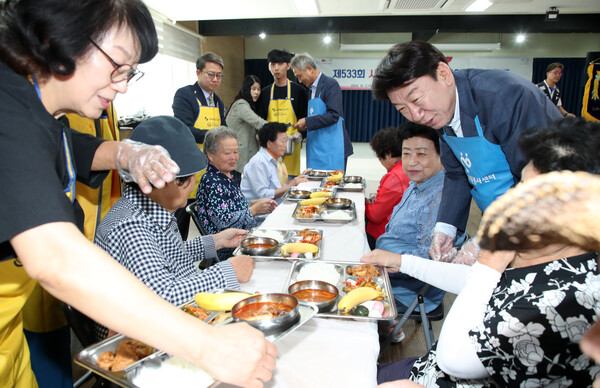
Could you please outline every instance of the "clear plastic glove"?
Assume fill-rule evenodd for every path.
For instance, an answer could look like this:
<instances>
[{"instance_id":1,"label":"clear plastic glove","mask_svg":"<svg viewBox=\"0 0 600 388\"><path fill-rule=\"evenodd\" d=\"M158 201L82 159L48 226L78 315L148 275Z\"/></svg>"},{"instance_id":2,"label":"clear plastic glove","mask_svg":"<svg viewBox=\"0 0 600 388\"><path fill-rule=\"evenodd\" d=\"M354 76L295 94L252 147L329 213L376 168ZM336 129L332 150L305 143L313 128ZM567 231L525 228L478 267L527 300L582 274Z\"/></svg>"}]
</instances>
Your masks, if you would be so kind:
<instances>
[{"instance_id":1,"label":"clear plastic glove","mask_svg":"<svg viewBox=\"0 0 600 388\"><path fill-rule=\"evenodd\" d=\"M169 153L162 146L153 146L127 139L119 142L116 160L116 168L119 174L125 182L134 182L138 184L143 193L147 194L152 191L152 186L159 188L164 187L166 183L173 181L176 175L179 171L179 167L170 157Z\"/></svg>"},{"instance_id":2,"label":"clear plastic glove","mask_svg":"<svg viewBox=\"0 0 600 388\"><path fill-rule=\"evenodd\" d=\"M301 133L300 132L296 132L292 135L294 139L295 144L296 143L298 143L302 142L303 138Z\"/></svg>"},{"instance_id":3,"label":"clear plastic glove","mask_svg":"<svg viewBox=\"0 0 600 388\"><path fill-rule=\"evenodd\" d=\"M437 261L448 262L452 261L456 254L456 249L453 250L453 238L444 233L440 232L435 232L433 236L430 249L429 254L432 259Z\"/></svg>"},{"instance_id":4,"label":"clear plastic glove","mask_svg":"<svg viewBox=\"0 0 600 388\"><path fill-rule=\"evenodd\" d=\"M475 238L472 238L465 242L462 246L458 252L457 251L456 256L452 261L453 263L462 264L471 266L478 260L480 251L480 247L477 243ZM452 249L455 250L455 248Z\"/></svg>"}]
</instances>

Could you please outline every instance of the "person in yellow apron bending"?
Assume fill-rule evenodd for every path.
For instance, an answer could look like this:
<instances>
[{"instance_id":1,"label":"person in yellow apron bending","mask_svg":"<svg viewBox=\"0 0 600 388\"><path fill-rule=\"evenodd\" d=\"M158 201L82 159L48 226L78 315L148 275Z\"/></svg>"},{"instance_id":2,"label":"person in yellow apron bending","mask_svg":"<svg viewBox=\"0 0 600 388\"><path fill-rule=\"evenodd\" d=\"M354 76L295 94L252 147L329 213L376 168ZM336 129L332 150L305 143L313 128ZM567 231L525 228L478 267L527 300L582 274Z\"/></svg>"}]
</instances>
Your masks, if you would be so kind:
<instances>
[{"instance_id":1,"label":"person in yellow apron bending","mask_svg":"<svg viewBox=\"0 0 600 388\"><path fill-rule=\"evenodd\" d=\"M304 88L295 82L288 80L287 73L290 68L290 61L294 55L284 50L275 49L270 51L268 55L269 69L275 80L274 84L264 87L258 102L258 114L269 122L280 122L288 125L287 136L294 136L297 143L292 154L286 155L282 158L290 175L300 175L300 160L301 150L300 143L302 139L302 135L297 129L293 127L299 119L306 117L308 100L307 94Z\"/></svg>"}]
</instances>

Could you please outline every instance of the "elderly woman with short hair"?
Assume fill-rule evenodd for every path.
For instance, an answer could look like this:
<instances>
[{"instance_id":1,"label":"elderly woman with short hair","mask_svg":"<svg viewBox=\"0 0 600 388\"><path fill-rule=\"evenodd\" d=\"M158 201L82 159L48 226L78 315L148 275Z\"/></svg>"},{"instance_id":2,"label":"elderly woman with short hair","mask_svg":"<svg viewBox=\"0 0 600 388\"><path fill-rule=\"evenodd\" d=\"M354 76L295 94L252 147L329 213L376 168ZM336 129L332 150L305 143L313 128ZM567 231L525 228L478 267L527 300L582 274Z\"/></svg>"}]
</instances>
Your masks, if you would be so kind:
<instances>
[{"instance_id":1,"label":"elderly woman with short hair","mask_svg":"<svg viewBox=\"0 0 600 388\"><path fill-rule=\"evenodd\" d=\"M255 216L269 213L278 205L273 199L263 198L248 201L242 193L235 178L236 173L234 170L239 158L239 147L236 133L223 125L207 132L204 142L204 151L209 161L206 172L202 177L196 194L198 215L205 231L210 234L217 233L228 228L251 229L259 224Z\"/></svg>"}]
</instances>

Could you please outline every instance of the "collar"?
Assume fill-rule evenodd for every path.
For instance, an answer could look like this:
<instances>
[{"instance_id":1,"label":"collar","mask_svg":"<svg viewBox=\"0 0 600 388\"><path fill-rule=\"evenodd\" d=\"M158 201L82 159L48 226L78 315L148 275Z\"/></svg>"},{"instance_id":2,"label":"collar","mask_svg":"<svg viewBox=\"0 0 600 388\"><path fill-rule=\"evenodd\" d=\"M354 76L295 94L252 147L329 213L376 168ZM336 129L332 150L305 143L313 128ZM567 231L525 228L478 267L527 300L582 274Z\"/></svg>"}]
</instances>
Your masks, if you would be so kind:
<instances>
[{"instance_id":1,"label":"collar","mask_svg":"<svg viewBox=\"0 0 600 388\"><path fill-rule=\"evenodd\" d=\"M217 104L216 99L216 95L214 92L210 93L209 93L202 88L197 82L198 87L202 92L204 96L206 102L208 105L208 97L212 95L214 100L215 100L215 107Z\"/></svg>"},{"instance_id":2,"label":"collar","mask_svg":"<svg viewBox=\"0 0 600 388\"><path fill-rule=\"evenodd\" d=\"M150 199L139 190L130 185L125 185L123 192L123 197L129 200L133 205L137 207L149 218L156 222L159 226L165 230L171 222L176 222L174 215L170 213L165 209Z\"/></svg>"},{"instance_id":3,"label":"collar","mask_svg":"<svg viewBox=\"0 0 600 388\"><path fill-rule=\"evenodd\" d=\"M455 87L455 97L456 95L455 109L454 114L451 120L447 125L451 126L456 134L458 135L458 130L462 134L460 115L460 103L458 91L458 88Z\"/></svg>"},{"instance_id":4,"label":"collar","mask_svg":"<svg viewBox=\"0 0 600 388\"><path fill-rule=\"evenodd\" d=\"M319 82L322 75L322 72L319 72L319 74L315 81L313 83L310 88L314 91L315 95L316 93L317 87Z\"/></svg>"},{"instance_id":5,"label":"collar","mask_svg":"<svg viewBox=\"0 0 600 388\"><path fill-rule=\"evenodd\" d=\"M414 190L420 191L424 191L431 187L435 185L441 184L443 182L445 174L445 170L443 169L442 169L435 175L426 181L421 184L417 186L416 182L412 181L409 182L409 186Z\"/></svg>"},{"instance_id":6,"label":"collar","mask_svg":"<svg viewBox=\"0 0 600 388\"><path fill-rule=\"evenodd\" d=\"M548 83L547 83L545 79L543 82L550 91L553 92L555 90L556 86L556 83L554 87L550 87Z\"/></svg>"},{"instance_id":7,"label":"collar","mask_svg":"<svg viewBox=\"0 0 600 388\"><path fill-rule=\"evenodd\" d=\"M277 163L278 159L275 159L275 158L271 152L264 147L261 147L258 153L260 153L264 159L266 161L275 164L273 165L277 165Z\"/></svg>"},{"instance_id":8,"label":"collar","mask_svg":"<svg viewBox=\"0 0 600 388\"><path fill-rule=\"evenodd\" d=\"M278 159L271 151L266 148L265 149L269 154L270 155L277 161Z\"/></svg>"}]
</instances>

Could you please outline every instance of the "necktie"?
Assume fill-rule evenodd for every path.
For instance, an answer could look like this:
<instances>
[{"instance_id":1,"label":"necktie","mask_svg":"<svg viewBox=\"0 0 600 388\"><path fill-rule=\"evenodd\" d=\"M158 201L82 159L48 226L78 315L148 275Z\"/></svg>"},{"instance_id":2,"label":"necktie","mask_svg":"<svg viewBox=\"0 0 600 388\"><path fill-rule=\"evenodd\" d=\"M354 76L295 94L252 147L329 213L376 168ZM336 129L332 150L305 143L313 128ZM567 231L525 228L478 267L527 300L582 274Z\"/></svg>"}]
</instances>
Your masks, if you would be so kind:
<instances>
[{"instance_id":1,"label":"necktie","mask_svg":"<svg viewBox=\"0 0 600 388\"><path fill-rule=\"evenodd\" d=\"M213 107L215 106L214 101L213 95L211 95L213 94L209 95L207 101L208 99L208 105L209 107Z\"/></svg>"}]
</instances>

